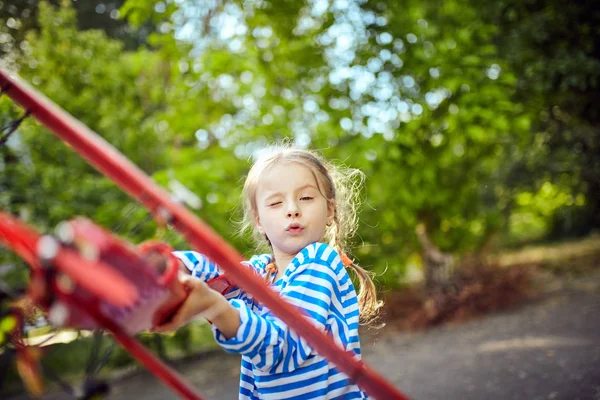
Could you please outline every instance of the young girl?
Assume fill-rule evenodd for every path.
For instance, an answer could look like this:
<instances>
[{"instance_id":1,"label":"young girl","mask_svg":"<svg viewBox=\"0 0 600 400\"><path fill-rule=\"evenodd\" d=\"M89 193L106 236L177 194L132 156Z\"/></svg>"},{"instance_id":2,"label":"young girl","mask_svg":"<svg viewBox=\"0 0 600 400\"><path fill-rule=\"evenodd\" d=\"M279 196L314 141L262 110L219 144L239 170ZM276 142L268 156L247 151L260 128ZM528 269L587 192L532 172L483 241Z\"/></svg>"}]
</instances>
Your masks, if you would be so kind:
<instances>
[{"instance_id":1,"label":"young girl","mask_svg":"<svg viewBox=\"0 0 600 400\"><path fill-rule=\"evenodd\" d=\"M374 318L380 305L376 299L374 285L366 271L353 263L344 253L343 242L356 228L355 208L352 203L352 187L344 186L339 171L311 152L297 149L277 148L255 162L248 175L243 189L245 222L270 248L270 254L255 255L245 264L270 283L282 298L304 311L311 323L329 334L339 346L360 358L359 322L369 322ZM300 337L266 307L255 302L249 294L237 289L223 296L209 288L204 282L219 275L220 269L200 253L189 251L173 252L191 272L192 276L184 282L192 292L172 321L158 330L165 331L178 327L199 315L211 321L216 340L225 350L242 355L239 399L259 399L368 398L365 394L331 363L317 353ZM346 268L352 268L360 280L360 291L357 295Z\"/></svg>"}]
</instances>

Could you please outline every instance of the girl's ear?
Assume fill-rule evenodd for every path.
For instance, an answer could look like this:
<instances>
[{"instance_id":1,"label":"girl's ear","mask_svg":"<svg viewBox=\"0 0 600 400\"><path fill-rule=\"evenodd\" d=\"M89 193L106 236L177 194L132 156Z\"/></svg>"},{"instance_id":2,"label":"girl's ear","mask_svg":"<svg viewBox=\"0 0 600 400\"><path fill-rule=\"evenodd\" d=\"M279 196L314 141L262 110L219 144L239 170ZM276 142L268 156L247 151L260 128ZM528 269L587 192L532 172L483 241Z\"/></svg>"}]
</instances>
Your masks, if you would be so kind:
<instances>
[{"instance_id":1,"label":"girl's ear","mask_svg":"<svg viewBox=\"0 0 600 400\"><path fill-rule=\"evenodd\" d=\"M335 201L333 200L328 200L327 205L328 203L327 218L327 225L331 225L333 222L335 215Z\"/></svg>"},{"instance_id":2,"label":"girl's ear","mask_svg":"<svg viewBox=\"0 0 600 400\"><path fill-rule=\"evenodd\" d=\"M264 231L261 224L260 223L260 217L259 217L257 212L253 212L254 222L255 225L257 230L262 234L264 233Z\"/></svg>"}]
</instances>

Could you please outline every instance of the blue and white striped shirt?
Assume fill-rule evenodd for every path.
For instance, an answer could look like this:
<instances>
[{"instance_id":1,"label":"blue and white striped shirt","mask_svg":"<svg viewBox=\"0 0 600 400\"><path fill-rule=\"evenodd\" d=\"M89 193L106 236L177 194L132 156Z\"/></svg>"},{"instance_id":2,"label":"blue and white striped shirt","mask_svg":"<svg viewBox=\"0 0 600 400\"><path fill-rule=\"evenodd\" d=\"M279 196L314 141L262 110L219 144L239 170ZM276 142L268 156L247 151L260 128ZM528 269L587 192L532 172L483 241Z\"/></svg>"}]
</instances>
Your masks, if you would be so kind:
<instances>
[{"instance_id":1,"label":"blue and white striped shirt","mask_svg":"<svg viewBox=\"0 0 600 400\"><path fill-rule=\"evenodd\" d=\"M368 396L363 392L331 363L312 349L307 342L292 330L266 307L255 302L250 295L236 288L226 295L232 305L240 311L240 326L235 337L226 339L214 325L213 332L216 340L227 352L242 354L239 399L364 399ZM331 247L322 243L313 243L301 250L286 269L284 276L271 286L281 297L306 313L309 321L319 329L328 333L340 347L355 354L357 359L361 357L358 332L359 314L356 292L348 274L337 252ZM217 266L201 254L191 251L176 251L175 255L191 270L193 275L206 281L222 273ZM265 268L272 260L272 255L257 255L244 263L262 277L266 274Z\"/></svg>"}]
</instances>

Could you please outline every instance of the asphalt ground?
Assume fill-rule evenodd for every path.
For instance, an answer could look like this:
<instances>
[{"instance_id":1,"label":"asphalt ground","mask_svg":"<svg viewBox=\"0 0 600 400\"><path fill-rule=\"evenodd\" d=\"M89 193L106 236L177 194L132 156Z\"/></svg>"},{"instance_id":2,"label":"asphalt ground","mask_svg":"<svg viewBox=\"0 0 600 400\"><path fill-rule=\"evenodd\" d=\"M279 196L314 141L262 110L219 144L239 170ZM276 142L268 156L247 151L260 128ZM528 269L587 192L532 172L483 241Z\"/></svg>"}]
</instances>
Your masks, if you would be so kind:
<instances>
[{"instance_id":1,"label":"asphalt ground","mask_svg":"<svg viewBox=\"0 0 600 400\"><path fill-rule=\"evenodd\" d=\"M600 400L600 280L597 275L594 279L583 278L561 286L513 310L491 315L459 325L433 329L423 333L405 333L386 328L375 334L368 332L363 336L363 352L365 361L413 400L456 399L472 399L503 400L511 399L546 400ZM222 352L216 352L178 363L175 368L208 399L237 399L239 365L239 357ZM109 400L123 400L142 399L153 400L178 398L152 375L142 372L128 375L113 382ZM49 400L68 399L67 395L58 392L42 397ZM11 400L24 400L25 396L17 396Z\"/></svg>"}]
</instances>

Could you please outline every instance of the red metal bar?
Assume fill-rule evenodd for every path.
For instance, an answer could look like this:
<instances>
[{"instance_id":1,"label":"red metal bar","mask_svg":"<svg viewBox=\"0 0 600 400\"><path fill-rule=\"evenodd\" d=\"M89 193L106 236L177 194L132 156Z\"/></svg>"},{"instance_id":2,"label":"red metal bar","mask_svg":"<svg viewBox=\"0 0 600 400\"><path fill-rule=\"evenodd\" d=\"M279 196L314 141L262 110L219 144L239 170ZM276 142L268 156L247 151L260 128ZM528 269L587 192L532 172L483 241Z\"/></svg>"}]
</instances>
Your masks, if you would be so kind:
<instances>
[{"instance_id":1,"label":"red metal bar","mask_svg":"<svg viewBox=\"0 0 600 400\"><path fill-rule=\"evenodd\" d=\"M110 318L103 314L99 309L99 303L94 297L85 297L75 291L69 292L53 282L52 290L60 300L97 321L99 325L107 329L113 334L119 343L147 368L183 397L190 400L202 400L203 398L175 371L158 359L134 338L130 336ZM13 249L19 255L27 261L34 261L30 264L35 271L41 267L35 250L40 240L41 235L26 225L10 215L0 212L0 241ZM78 253L59 248L52 258L52 265L72 278L71 271L78 268L81 273L88 273L94 270L98 270L100 266L83 259ZM106 271L96 274L97 284L97 288L104 289L103 297L116 289L115 281L111 282L113 271L109 270L109 275L102 278ZM130 282L119 276L127 285L131 286ZM69 252L69 257L63 256ZM65 271L65 265L70 268ZM106 287L111 287L107 292ZM47 305L39 304L44 307ZM110 279L105 282L106 278Z\"/></svg>"},{"instance_id":2,"label":"red metal bar","mask_svg":"<svg viewBox=\"0 0 600 400\"><path fill-rule=\"evenodd\" d=\"M267 285L250 271L239 264L244 260L239 253L196 216L184 207L170 199L169 195L155 183L142 171L107 142L55 104L19 79L0 69L0 86L10 97L55 134L69 144L95 167L118 184L126 192L146 206L158 219L168 222L184 235L190 245L205 254L223 268L234 283L245 290L253 294L258 301L265 305L305 339L316 350L335 364L339 369L350 377L362 388L373 397L379 399L408 399L401 392L380 376L366 367L364 363L355 359L353 353L342 350L333 341L303 318L298 318L300 312L288 303L282 300L276 292L268 289Z\"/></svg>"},{"instance_id":3,"label":"red metal bar","mask_svg":"<svg viewBox=\"0 0 600 400\"><path fill-rule=\"evenodd\" d=\"M120 274L101 262L92 262L81 257L74 251L57 246L52 256L54 265L58 271L66 274L76 283L95 295L117 306L127 307L133 305L138 298L138 292L134 285ZM41 267L38 260L37 247L40 237L38 233L10 215L0 211L0 242L6 243L10 247L33 268ZM108 286L111 290L105 290Z\"/></svg>"},{"instance_id":4,"label":"red metal bar","mask_svg":"<svg viewBox=\"0 0 600 400\"><path fill-rule=\"evenodd\" d=\"M111 332L117 341L145 367L152 373L184 398L191 400L201 400L205 399L196 391L196 389L185 380L173 369L159 359L151 352L133 337L129 335L113 321L98 310L96 305L89 299L73 294L62 292L59 287L55 287L54 291L58 293L61 300L67 303L71 306L77 308L93 317L97 322Z\"/></svg>"}]
</instances>

